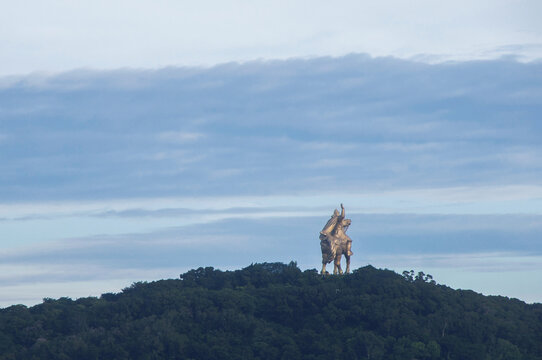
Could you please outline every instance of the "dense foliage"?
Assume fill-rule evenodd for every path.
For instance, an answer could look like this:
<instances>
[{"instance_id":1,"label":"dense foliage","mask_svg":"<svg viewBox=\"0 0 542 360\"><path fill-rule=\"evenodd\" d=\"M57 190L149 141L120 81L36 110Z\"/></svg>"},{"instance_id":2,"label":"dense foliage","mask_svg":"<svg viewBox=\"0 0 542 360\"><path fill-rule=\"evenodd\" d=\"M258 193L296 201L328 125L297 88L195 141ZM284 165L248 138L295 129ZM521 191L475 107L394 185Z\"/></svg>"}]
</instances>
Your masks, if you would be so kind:
<instances>
[{"instance_id":1,"label":"dense foliage","mask_svg":"<svg viewBox=\"0 0 542 360\"><path fill-rule=\"evenodd\" d=\"M222 272L209 267L188 271L178 280L165 280L148 283L137 283L117 294L105 294L98 298L45 300L42 304L29 308L19 305L0 310L0 359L338 359L542 359L542 304L528 305L520 301L501 297L486 297L470 291L458 291L435 283L428 275L405 272L402 276L387 270L378 270L370 266L356 270L351 275L322 277L314 270L300 271L295 263L254 264L241 270Z\"/></svg>"}]
</instances>

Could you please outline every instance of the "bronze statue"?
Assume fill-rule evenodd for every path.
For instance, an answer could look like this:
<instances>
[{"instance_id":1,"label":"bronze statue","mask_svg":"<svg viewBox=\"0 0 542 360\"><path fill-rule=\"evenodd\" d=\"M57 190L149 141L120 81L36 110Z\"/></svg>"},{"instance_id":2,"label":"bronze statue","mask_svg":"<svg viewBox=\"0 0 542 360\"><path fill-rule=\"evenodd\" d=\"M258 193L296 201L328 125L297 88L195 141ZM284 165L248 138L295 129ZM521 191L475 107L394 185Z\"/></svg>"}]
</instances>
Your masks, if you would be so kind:
<instances>
[{"instance_id":1,"label":"bronze statue","mask_svg":"<svg viewBox=\"0 0 542 360\"><path fill-rule=\"evenodd\" d=\"M330 263L334 260L334 274L342 274L343 272L341 268L341 256L344 255L346 259L346 273L350 273L350 258L353 253L351 249L352 240L345 233L351 223L351 219L345 219L345 210L343 204L341 204L341 212L340 215L337 208L320 233L320 240L322 255L322 266L321 275L329 274L326 270L326 264Z\"/></svg>"}]
</instances>

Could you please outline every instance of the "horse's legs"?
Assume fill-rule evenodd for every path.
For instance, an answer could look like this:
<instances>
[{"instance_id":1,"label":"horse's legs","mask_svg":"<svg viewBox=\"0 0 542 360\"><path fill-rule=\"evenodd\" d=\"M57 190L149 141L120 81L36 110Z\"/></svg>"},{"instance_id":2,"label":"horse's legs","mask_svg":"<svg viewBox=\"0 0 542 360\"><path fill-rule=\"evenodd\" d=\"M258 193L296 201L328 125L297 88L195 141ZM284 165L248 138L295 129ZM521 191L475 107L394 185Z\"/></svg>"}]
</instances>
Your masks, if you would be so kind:
<instances>
[{"instance_id":1,"label":"horse's legs","mask_svg":"<svg viewBox=\"0 0 542 360\"><path fill-rule=\"evenodd\" d=\"M350 273L350 257L349 255L345 255L346 261L346 272L347 274Z\"/></svg>"},{"instance_id":2,"label":"horse's legs","mask_svg":"<svg viewBox=\"0 0 542 360\"><path fill-rule=\"evenodd\" d=\"M334 274L336 275L337 273L342 275L343 273L340 262L341 260L341 255L336 255L334 262Z\"/></svg>"},{"instance_id":3,"label":"horse's legs","mask_svg":"<svg viewBox=\"0 0 542 360\"><path fill-rule=\"evenodd\" d=\"M322 265L321 275L326 275L326 262L324 261L323 260Z\"/></svg>"}]
</instances>

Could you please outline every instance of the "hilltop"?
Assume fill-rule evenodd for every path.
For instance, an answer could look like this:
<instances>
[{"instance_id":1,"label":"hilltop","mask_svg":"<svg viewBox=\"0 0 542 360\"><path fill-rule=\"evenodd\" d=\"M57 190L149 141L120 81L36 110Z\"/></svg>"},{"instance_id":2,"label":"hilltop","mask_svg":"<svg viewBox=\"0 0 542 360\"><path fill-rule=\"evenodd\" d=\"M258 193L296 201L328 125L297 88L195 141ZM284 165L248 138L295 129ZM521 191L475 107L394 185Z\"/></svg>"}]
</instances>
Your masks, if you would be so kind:
<instances>
[{"instance_id":1,"label":"hilltop","mask_svg":"<svg viewBox=\"0 0 542 360\"><path fill-rule=\"evenodd\" d=\"M254 264L243 269L225 272L208 267L189 271L176 279L136 283L117 294L107 293L98 298L91 297L72 300L68 298L44 299L44 303L28 308L21 304L0 310L0 359L306 359L499 359L542 359L542 304L527 304L515 299L481 295L472 291L456 290L437 284L424 274L397 273L368 266L356 270L350 275L321 277L315 270L301 271L293 262L287 265L280 263Z\"/></svg>"}]
</instances>

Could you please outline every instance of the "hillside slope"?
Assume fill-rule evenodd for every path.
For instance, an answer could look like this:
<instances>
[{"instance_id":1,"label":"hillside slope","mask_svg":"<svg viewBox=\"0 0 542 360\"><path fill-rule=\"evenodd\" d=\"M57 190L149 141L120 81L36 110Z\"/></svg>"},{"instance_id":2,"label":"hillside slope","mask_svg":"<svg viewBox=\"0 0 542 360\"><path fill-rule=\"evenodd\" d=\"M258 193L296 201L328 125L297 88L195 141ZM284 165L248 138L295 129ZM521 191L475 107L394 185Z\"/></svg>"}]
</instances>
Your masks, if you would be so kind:
<instances>
[{"instance_id":1,"label":"hillside slope","mask_svg":"<svg viewBox=\"0 0 542 360\"><path fill-rule=\"evenodd\" d=\"M460 291L430 282L427 277L402 276L388 270L379 270L369 266L355 270L351 275L322 277L314 270L300 271L295 264L266 263L252 265L241 270L224 272L208 268L201 268L182 274L180 279L135 284L118 294L104 294L99 298L45 300L40 304L30 308L20 305L0 310L0 359L304 359L511 359L542 359L542 304L528 305L518 300L501 297L486 297L471 291Z\"/></svg>"}]
</instances>

